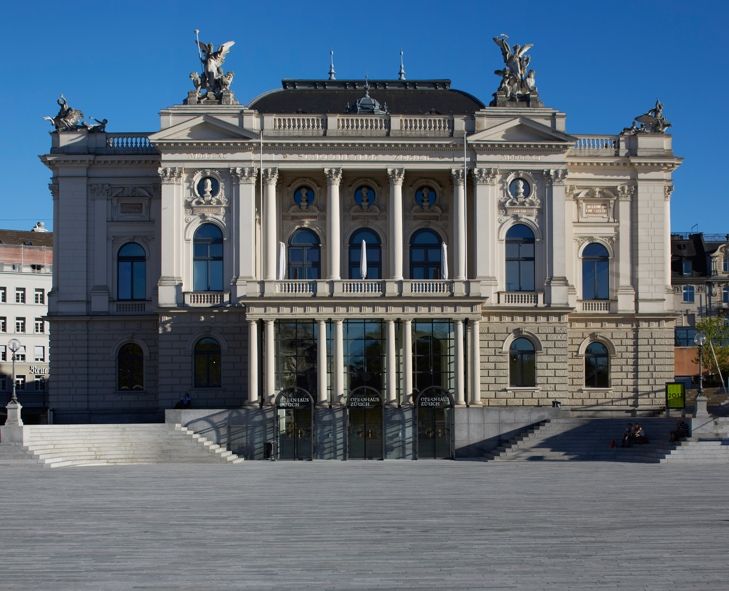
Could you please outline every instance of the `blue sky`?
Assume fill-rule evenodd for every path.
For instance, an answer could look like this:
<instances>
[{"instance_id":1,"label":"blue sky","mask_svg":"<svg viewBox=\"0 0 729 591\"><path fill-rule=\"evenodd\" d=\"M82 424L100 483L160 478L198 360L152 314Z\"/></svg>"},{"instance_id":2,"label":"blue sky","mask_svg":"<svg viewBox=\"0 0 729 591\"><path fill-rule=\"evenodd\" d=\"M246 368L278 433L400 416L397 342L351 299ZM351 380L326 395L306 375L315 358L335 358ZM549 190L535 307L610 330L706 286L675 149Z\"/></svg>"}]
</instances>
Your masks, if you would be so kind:
<instances>
[{"instance_id":1,"label":"blue sky","mask_svg":"<svg viewBox=\"0 0 729 591\"><path fill-rule=\"evenodd\" d=\"M52 202L47 187L50 175L37 156L48 150L50 125L42 117L57 112L56 98L61 91L84 115L109 119L108 131L153 131L158 129L158 110L181 102L190 87L189 72L199 68L192 30L199 27L203 41L236 41L225 66L237 74L232 88L243 105L264 91L279 87L282 78L326 78L329 48L334 49L337 78L396 78L400 51L404 49L407 78L450 78L454 87L473 93L487 103L499 80L492 71L501 66L499 51L490 38L506 32L513 42L535 44L530 53L544 104L566 112L569 133L617 133L660 98L673 125L674 151L686 160L675 175L672 213L674 230L729 233L729 194L720 181L725 166L728 126L721 112L729 90L729 37L726 30L729 3L711 0L688 2L646 0L599 2L568 0L505 2L454 0L447 2L430 0L378 2L215 1L209 2L134 0L122 2L15 2L4 8L5 82L0 101L2 108L0 164L6 189L0 214L0 228L30 228L37 219L52 225Z\"/></svg>"}]
</instances>

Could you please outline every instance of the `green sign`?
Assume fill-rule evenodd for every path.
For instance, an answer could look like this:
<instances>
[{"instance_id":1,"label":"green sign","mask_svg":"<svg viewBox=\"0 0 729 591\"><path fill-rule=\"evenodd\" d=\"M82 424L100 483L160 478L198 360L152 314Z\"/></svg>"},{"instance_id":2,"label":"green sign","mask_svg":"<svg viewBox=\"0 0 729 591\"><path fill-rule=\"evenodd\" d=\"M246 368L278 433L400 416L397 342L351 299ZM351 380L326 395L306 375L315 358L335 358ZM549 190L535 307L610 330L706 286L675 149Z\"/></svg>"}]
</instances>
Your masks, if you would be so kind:
<instances>
[{"instance_id":1,"label":"green sign","mask_svg":"<svg viewBox=\"0 0 729 591\"><path fill-rule=\"evenodd\" d=\"M666 406L669 409L684 409L686 400L685 393L685 384L678 382L670 382L665 384Z\"/></svg>"}]
</instances>

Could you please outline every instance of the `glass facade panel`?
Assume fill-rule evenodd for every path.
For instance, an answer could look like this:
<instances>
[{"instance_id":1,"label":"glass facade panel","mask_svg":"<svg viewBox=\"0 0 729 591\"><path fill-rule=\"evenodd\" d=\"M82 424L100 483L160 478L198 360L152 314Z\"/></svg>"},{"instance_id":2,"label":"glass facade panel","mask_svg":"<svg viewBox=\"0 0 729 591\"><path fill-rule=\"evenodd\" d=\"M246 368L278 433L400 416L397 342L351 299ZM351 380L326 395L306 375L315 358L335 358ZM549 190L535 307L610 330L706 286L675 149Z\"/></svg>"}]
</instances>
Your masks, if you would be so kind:
<instances>
[{"instance_id":1,"label":"glass facade panel","mask_svg":"<svg viewBox=\"0 0 729 591\"><path fill-rule=\"evenodd\" d=\"M386 323L379 320L349 320L344 323L344 361L346 376L345 381L348 385L349 392L360 386L369 386L380 392L385 388L386 327Z\"/></svg>"},{"instance_id":2,"label":"glass facade panel","mask_svg":"<svg viewBox=\"0 0 729 591\"><path fill-rule=\"evenodd\" d=\"M453 323L448 320L420 320L412 322L413 338L413 376L414 386L417 391L421 391L430 386L438 386L450 391L454 389L455 363L454 336Z\"/></svg>"},{"instance_id":3,"label":"glass facade panel","mask_svg":"<svg viewBox=\"0 0 729 591\"><path fill-rule=\"evenodd\" d=\"M279 321L275 323L277 348L276 355L277 369L277 384L279 389L297 387L302 388L308 392L316 399L318 388L318 339L319 331L318 322L311 320L294 320L292 321Z\"/></svg>"}]
</instances>

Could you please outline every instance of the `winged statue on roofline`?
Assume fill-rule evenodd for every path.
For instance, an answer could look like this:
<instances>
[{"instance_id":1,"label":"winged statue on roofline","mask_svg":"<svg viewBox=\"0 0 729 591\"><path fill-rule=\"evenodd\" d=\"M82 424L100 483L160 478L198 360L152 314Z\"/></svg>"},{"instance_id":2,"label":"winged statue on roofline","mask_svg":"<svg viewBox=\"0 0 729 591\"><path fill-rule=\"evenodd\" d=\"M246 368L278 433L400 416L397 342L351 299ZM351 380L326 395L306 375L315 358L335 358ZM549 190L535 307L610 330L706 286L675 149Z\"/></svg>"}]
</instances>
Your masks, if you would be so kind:
<instances>
[{"instance_id":1,"label":"winged statue on roofline","mask_svg":"<svg viewBox=\"0 0 729 591\"><path fill-rule=\"evenodd\" d=\"M196 89L188 93L187 104L213 101L224 104L233 104L235 100L230 89L234 74L233 72L224 73L222 66L230 50L236 42L232 41L223 42L216 50L213 43L207 43L199 41L199 30L195 29L195 42L198 48L198 53L202 66L202 73L193 72L189 75Z\"/></svg>"},{"instance_id":2,"label":"winged statue on roofline","mask_svg":"<svg viewBox=\"0 0 729 591\"><path fill-rule=\"evenodd\" d=\"M507 35L503 33L493 38L494 43L500 48L505 68L495 70L495 74L501 76L501 81L492 101L492 106L505 106L517 102L523 102L530 106L541 106L538 96L535 78L535 71L528 68L530 61L530 56L526 54L533 46L533 44L518 45L509 46Z\"/></svg>"}]
</instances>

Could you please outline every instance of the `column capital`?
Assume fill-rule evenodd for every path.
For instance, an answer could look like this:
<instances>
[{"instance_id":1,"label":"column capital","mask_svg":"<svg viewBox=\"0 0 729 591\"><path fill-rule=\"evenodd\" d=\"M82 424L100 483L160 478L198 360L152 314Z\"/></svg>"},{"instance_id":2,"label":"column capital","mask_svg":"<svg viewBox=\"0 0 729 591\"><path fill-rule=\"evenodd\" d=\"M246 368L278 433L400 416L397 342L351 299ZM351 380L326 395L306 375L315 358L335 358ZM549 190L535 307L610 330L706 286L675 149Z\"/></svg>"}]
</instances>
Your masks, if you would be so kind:
<instances>
[{"instance_id":1,"label":"column capital","mask_svg":"<svg viewBox=\"0 0 729 591\"><path fill-rule=\"evenodd\" d=\"M240 183L251 184L255 184L258 173L258 169L254 167L233 167L229 169L230 176L236 181Z\"/></svg>"},{"instance_id":2,"label":"column capital","mask_svg":"<svg viewBox=\"0 0 729 591\"><path fill-rule=\"evenodd\" d=\"M462 168L452 168L450 172L454 182L457 185L463 185L465 181L466 171Z\"/></svg>"},{"instance_id":3,"label":"column capital","mask_svg":"<svg viewBox=\"0 0 729 591\"><path fill-rule=\"evenodd\" d=\"M477 184L485 184L492 185L496 184L496 180L499 173L498 169L492 168L474 168L473 171L473 175L475 179Z\"/></svg>"},{"instance_id":4,"label":"column capital","mask_svg":"<svg viewBox=\"0 0 729 591\"><path fill-rule=\"evenodd\" d=\"M341 181L343 172L343 168L324 168L324 173L327 179L327 183L330 185L339 185Z\"/></svg>"},{"instance_id":5,"label":"column capital","mask_svg":"<svg viewBox=\"0 0 729 591\"><path fill-rule=\"evenodd\" d=\"M618 197L620 201L631 201L634 196L636 191L636 187L634 185L624 184L617 187Z\"/></svg>"},{"instance_id":6,"label":"column capital","mask_svg":"<svg viewBox=\"0 0 729 591\"><path fill-rule=\"evenodd\" d=\"M172 183L178 183L181 179L185 170L181 167L161 167L157 170L163 184Z\"/></svg>"},{"instance_id":7,"label":"column capital","mask_svg":"<svg viewBox=\"0 0 729 591\"><path fill-rule=\"evenodd\" d=\"M48 188L52 196L53 200L57 199L59 195L59 183L58 181L54 176L52 180L48 185Z\"/></svg>"},{"instance_id":8,"label":"column capital","mask_svg":"<svg viewBox=\"0 0 729 591\"><path fill-rule=\"evenodd\" d=\"M402 168L388 168L387 171L391 184L396 185L402 185L404 178L405 170Z\"/></svg>"},{"instance_id":9,"label":"column capital","mask_svg":"<svg viewBox=\"0 0 729 591\"><path fill-rule=\"evenodd\" d=\"M567 169L545 169L543 172L544 177L548 185L557 185L561 186L565 185L565 183L567 176Z\"/></svg>"},{"instance_id":10,"label":"column capital","mask_svg":"<svg viewBox=\"0 0 729 591\"><path fill-rule=\"evenodd\" d=\"M275 185L278 179L279 169L275 167L270 168L263 168L263 179L266 183Z\"/></svg>"},{"instance_id":11,"label":"column capital","mask_svg":"<svg viewBox=\"0 0 729 591\"><path fill-rule=\"evenodd\" d=\"M674 189L674 188L673 184L668 184L664 186L664 197L665 201L670 201L672 193Z\"/></svg>"}]
</instances>

